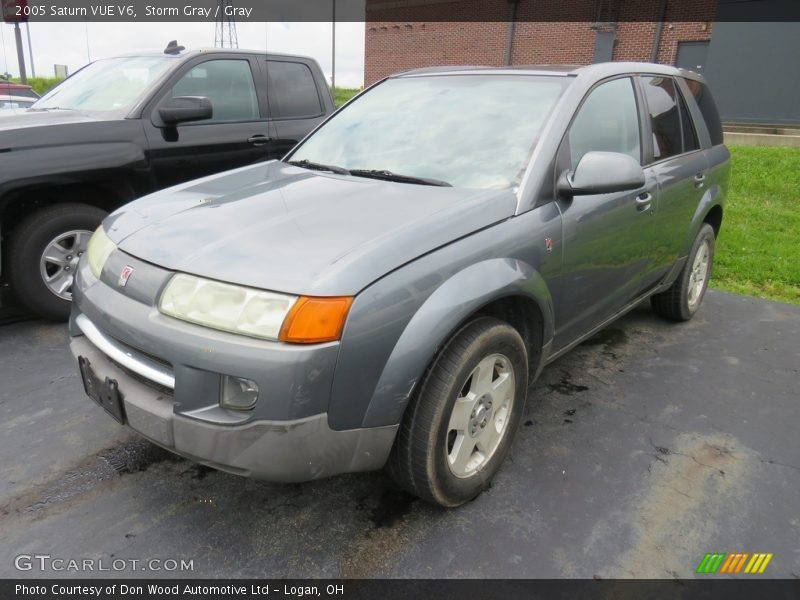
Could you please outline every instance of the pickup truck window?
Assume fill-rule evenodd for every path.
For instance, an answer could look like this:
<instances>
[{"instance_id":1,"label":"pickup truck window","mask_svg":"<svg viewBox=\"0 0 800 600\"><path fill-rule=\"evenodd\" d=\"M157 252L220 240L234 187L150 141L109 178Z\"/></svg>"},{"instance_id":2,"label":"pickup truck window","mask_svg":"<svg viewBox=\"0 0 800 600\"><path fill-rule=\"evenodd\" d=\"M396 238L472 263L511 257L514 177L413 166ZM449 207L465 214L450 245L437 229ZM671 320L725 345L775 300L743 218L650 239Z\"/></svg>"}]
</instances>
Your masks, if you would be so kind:
<instances>
[{"instance_id":1,"label":"pickup truck window","mask_svg":"<svg viewBox=\"0 0 800 600\"><path fill-rule=\"evenodd\" d=\"M302 63L281 61L267 61L269 75L271 80L268 92L272 101L272 117L278 119L318 117L323 112L315 82L308 66Z\"/></svg>"},{"instance_id":2,"label":"pickup truck window","mask_svg":"<svg viewBox=\"0 0 800 600\"><path fill-rule=\"evenodd\" d=\"M640 129L636 102L631 78L621 78L604 83L592 90L581 106L570 128L568 136L572 170L576 167L583 155L590 151L607 151L627 154L641 162L640 143Z\"/></svg>"},{"instance_id":3,"label":"pickup truck window","mask_svg":"<svg viewBox=\"0 0 800 600\"><path fill-rule=\"evenodd\" d=\"M506 188L517 184L527 164L542 127L569 80L565 77L521 75L426 75L388 79L343 108L294 152L289 159L340 167L353 171L387 171L405 176L431 179L466 188Z\"/></svg>"},{"instance_id":4,"label":"pickup truck window","mask_svg":"<svg viewBox=\"0 0 800 600\"><path fill-rule=\"evenodd\" d=\"M205 62L192 68L172 88L172 97L189 96L205 96L211 101L213 109L213 118L198 122L198 124L238 121L251 121L260 119L257 95L249 60L220 59Z\"/></svg>"},{"instance_id":5,"label":"pickup truck window","mask_svg":"<svg viewBox=\"0 0 800 600\"><path fill-rule=\"evenodd\" d=\"M34 105L34 109L49 110L59 109L110 112L128 109L150 88L151 84L174 64L174 60L167 57L147 57L127 57L99 60L78 71L47 94Z\"/></svg>"}]
</instances>

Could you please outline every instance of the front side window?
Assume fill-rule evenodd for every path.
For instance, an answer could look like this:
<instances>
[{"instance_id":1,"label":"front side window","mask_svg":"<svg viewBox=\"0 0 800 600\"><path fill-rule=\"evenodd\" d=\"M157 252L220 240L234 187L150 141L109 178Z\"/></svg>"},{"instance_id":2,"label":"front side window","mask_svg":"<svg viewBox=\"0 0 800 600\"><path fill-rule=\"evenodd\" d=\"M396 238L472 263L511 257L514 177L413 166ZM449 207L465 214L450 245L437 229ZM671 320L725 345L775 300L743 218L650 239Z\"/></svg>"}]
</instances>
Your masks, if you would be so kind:
<instances>
[{"instance_id":1,"label":"front side window","mask_svg":"<svg viewBox=\"0 0 800 600\"><path fill-rule=\"evenodd\" d=\"M171 93L172 97L191 96L202 96L210 99L213 109L213 118L199 122L203 124L219 122L244 121L258 120L260 116L257 95L249 61L237 59L221 59L204 62L190 69L174 86Z\"/></svg>"},{"instance_id":2,"label":"front side window","mask_svg":"<svg viewBox=\"0 0 800 600\"><path fill-rule=\"evenodd\" d=\"M574 170L585 153L592 151L604 151L628 154L639 162L641 161L639 120L633 84L631 78L621 78L604 83L592 90L581 106L571 125L568 136L572 169Z\"/></svg>"},{"instance_id":3,"label":"front side window","mask_svg":"<svg viewBox=\"0 0 800 600\"><path fill-rule=\"evenodd\" d=\"M677 92L674 82L670 77L649 77L641 77L650 117L653 145L653 159L657 161L682 153L682 134Z\"/></svg>"},{"instance_id":4,"label":"front side window","mask_svg":"<svg viewBox=\"0 0 800 600\"><path fill-rule=\"evenodd\" d=\"M175 64L174 59L167 57L126 57L111 59L99 60L78 71L47 94L34 105L34 109L49 110L57 110L101 111L105 112L126 110L132 107L138 99L142 97L154 82L171 67Z\"/></svg>"},{"instance_id":5,"label":"front side window","mask_svg":"<svg viewBox=\"0 0 800 600\"><path fill-rule=\"evenodd\" d=\"M455 74L415 76L390 79L380 84L347 105L290 155L291 162L304 160L356 170L386 170L406 176L435 179L457 187L478 188L507 188L519 183L542 129L558 99L569 82L567 78L555 76Z\"/></svg>"}]
</instances>

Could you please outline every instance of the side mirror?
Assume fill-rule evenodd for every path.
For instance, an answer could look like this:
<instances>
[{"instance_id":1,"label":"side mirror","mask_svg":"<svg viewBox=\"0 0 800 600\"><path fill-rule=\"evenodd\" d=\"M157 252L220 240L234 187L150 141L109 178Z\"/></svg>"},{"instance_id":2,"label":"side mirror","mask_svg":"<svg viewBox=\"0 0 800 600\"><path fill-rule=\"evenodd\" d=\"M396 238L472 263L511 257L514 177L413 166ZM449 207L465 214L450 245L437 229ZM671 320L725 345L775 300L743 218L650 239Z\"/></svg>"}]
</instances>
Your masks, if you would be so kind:
<instances>
[{"instance_id":1,"label":"side mirror","mask_svg":"<svg viewBox=\"0 0 800 600\"><path fill-rule=\"evenodd\" d=\"M158 108L160 118L166 126L170 127L183 123L213 118L213 107L211 102L207 97L193 96L184 96L169 99L162 105Z\"/></svg>"},{"instance_id":2,"label":"side mirror","mask_svg":"<svg viewBox=\"0 0 800 600\"><path fill-rule=\"evenodd\" d=\"M643 170L637 161L629 155L615 152L592 151L586 153L580 160L574 171L565 173L558 179L557 188L559 195L567 197L618 192L638 189L645 185L645 178Z\"/></svg>"}]
</instances>

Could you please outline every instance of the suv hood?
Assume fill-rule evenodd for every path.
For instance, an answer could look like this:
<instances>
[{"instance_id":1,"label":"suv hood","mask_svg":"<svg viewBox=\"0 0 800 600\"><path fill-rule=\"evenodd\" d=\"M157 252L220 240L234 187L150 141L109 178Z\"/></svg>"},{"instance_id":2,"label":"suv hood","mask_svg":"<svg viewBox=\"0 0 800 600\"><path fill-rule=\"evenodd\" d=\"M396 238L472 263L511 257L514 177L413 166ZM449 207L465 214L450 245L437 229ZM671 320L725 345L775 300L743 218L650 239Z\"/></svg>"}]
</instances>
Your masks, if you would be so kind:
<instances>
[{"instance_id":1,"label":"suv hood","mask_svg":"<svg viewBox=\"0 0 800 600\"><path fill-rule=\"evenodd\" d=\"M153 194L127 205L107 218L104 225L111 239L126 253L164 268L233 283L287 293L309 295L353 295L392 270L440 246L514 215L517 199L511 190L469 190L398 183L315 172L274 161L197 180Z\"/></svg>"}]
</instances>

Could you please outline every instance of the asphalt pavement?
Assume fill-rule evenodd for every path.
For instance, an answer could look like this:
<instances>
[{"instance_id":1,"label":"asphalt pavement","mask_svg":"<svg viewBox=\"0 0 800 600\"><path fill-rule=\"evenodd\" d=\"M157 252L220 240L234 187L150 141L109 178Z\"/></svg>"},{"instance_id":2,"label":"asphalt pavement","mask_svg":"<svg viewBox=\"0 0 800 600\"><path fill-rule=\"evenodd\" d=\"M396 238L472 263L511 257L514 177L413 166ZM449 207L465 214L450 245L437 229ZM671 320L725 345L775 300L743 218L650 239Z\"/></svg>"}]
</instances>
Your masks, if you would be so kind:
<instances>
[{"instance_id":1,"label":"asphalt pavement","mask_svg":"<svg viewBox=\"0 0 800 600\"><path fill-rule=\"evenodd\" d=\"M457 510L437 509L394 489L382 473L350 475L304 484L284 485L249 480L196 465L149 444L114 422L85 396L70 353L66 326L31 320L0 325L0 577L90 576L295 577L531 577L536 578L691 577L706 552L774 552L766 574L752 577L800 577L800 307L710 291L696 319L683 325L661 321L644 305L548 367L532 388L524 420L510 457L489 491ZM18 571L14 565L16 556L37 554L70 560L126 561L122 572ZM147 572L130 560L192 560L193 571Z\"/></svg>"}]
</instances>

